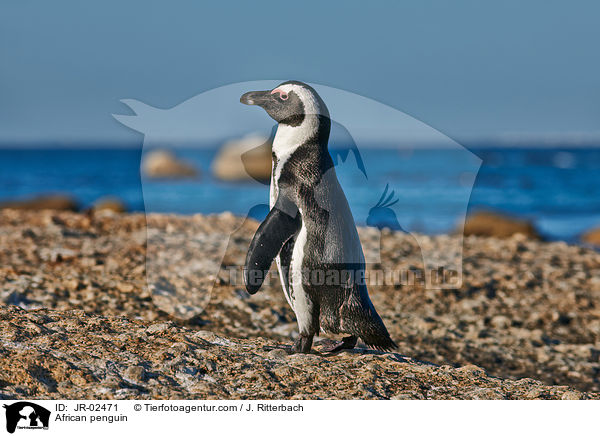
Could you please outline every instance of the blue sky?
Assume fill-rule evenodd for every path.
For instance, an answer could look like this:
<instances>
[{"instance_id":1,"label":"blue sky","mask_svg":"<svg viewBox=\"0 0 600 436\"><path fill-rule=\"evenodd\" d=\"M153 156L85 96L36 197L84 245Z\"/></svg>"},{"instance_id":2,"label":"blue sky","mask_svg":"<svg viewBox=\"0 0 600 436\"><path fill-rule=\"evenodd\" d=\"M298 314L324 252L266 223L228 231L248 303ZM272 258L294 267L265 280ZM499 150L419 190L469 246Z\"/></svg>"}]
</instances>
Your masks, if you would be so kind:
<instances>
[{"instance_id":1,"label":"blue sky","mask_svg":"<svg viewBox=\"0 0 600 436\"><path fill-rule=\"evenodd\" d=\"M170 2L105 0L101 1L4 1L0 7L0 142L29 141L65 142L116 141L139 144L139 134L119 124L110 114L129 112L118 100L130 97L161 108L171 107L202 92L231 83L284 77L322 84L366 96L403 111L465 144L478 139L558 137L570 139L600 138L600 58L598 54L600 3L591 1L408 1L391 3L341 2L239 2Z\"/></svg>"}]
</instances>

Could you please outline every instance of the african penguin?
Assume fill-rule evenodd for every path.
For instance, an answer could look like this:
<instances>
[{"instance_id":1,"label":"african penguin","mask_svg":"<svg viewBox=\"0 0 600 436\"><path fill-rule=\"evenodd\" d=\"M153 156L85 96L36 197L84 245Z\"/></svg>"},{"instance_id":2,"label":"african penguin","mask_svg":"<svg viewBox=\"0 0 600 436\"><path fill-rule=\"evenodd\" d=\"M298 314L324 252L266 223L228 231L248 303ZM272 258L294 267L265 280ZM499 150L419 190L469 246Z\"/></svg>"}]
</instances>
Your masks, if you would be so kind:
<instances>
[{"instance_id":1,"label":"african penguin","mask_svg":"<svg viewBox=\"0 0 600 436\"><path fill-rule=\"evenodd\" d=\"M296 314L300 333L292 348L293 352L309 353L311 349L313 338L320 330L335 334L344 333L350 335L326 350L331 352L354 348L359 337L369 346L382 350L391 350L396 346L370 300L364 279L365 261L356 226L344 193L338 181L328 147L331 122L326 105L313 88L301 82L287 81L272 90L248 92L239 99L243 104L261 106L278 124L272 147L272 170L270 190L270 211L254 235L247 254L244 275L247 291L252 295L259 290L275 258L286 299Z\"/></svg>"}]
</instances>

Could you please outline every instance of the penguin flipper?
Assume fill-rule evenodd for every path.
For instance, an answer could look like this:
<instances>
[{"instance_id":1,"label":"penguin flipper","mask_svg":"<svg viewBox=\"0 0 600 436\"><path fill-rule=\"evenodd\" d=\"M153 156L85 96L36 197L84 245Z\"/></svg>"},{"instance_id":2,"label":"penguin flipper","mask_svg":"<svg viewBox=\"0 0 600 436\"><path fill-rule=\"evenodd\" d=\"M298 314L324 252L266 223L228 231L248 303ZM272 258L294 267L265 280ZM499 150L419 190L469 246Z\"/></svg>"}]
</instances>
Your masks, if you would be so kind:
<instances>
[{"instance_id":1,"label":"penguin flipper","mask_svg":"<svg viewBox=\"0 0 600 436\"><path fill-rule=\"evenodd\" d=\"M301 219L292 203L288 201L278 199L278 201L261 224L255 234L250 244L246 258L244 272L244 279L247 291L251 294L255 294L260 289L274 259L288 240L300 229Z\"/></svg>"}]
</instances>

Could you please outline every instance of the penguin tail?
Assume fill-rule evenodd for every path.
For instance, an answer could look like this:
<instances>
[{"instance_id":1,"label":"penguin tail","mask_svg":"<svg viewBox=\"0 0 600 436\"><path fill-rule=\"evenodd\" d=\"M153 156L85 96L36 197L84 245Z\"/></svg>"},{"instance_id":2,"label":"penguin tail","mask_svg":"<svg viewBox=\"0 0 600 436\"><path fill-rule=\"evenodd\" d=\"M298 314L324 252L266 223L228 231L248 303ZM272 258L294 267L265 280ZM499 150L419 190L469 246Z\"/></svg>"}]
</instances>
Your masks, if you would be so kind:
<instances>
[{"instance_id":1,"label":"penguin tail","mask_svg":"<svg viewBox=\"0 0 600 436\"><path fill-rule=\"evenodd\" d=\"M384 352L390 352L396 350L398 347L396 343L394 342L385 328L382 323L383 330L376 335L368 335L364 334L358 335L364 343L371 348Z\"/></svg>"},{"instance_id":2,"label":"penguin tail","mask_svg":"<svg viewBox=\"0 0 600 436\"><path fill-rule=\"evenodd\" d=\"M362 293L351 299L342 308L342 318L343 330L354 335L359 337L367 346L380 351L388 352L398 348L397 344L393 341L381 318L368 298L362 296L366 294Z\"/></svg>"}]
</instances>

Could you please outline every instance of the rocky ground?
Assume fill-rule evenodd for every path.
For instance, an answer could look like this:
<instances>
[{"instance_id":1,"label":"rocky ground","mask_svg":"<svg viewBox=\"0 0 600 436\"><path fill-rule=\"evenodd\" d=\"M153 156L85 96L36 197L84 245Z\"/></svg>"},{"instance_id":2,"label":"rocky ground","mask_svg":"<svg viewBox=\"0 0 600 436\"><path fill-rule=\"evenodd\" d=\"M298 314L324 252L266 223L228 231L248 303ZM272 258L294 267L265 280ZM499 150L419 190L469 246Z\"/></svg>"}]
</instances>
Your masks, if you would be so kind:
<instances>
[{"instance_id":1,"label":"rocky ground","mask_svg":"<svg viewBox=\"0 0 600 436\"><path fill-rule=\"evenodd\" d=\"M471 236L464 240L464 282L459 290L427 290L420 284L371 287L370 296L399 347L397 354L359 350L333 355L287 356L286 348L296 333L295 317L275 280L251 298L220 263L227 267L241 264L256 224L229 215L182 217L141 215L87 214L4 210L0 212L0 316L0 396L50 398L455 398L597 398L600 387L600 253L587 248L530 240L518 235L505 240ZM381 244L382 264L405 270L422 268L421 249L412 236L361 228L367 258ZM457 235L420 238L421 245L441 253L456 242Z\"/></svg>"},{"instance_id":2,"label":"rocky ground","mask_svg":"<svg viewBox=\"0 0 600 436\"><path fill-rule=\"evenodd\" d=\"M407 358L399 354L374 352L363 349L336 355L317 354L305 355L289 355L289 349L275 341L258 338L249 340L227 338L205 330L195 330L179 327L170 322L150 323L131 320L125 317L88 315L82 311L24 310L14 306L5 306L0 309L2 348L0 356L1 381L0 395L5 398L19 397L121 399L147 398L156 399L354 399L515 399L520 398L571 399L598 398L597 394L582 393L567 387L549 387L531 379L512 381L487 376L483 369L472 365L456 368L445 365L440 367Z\"/></svg>"}]
</instances>

